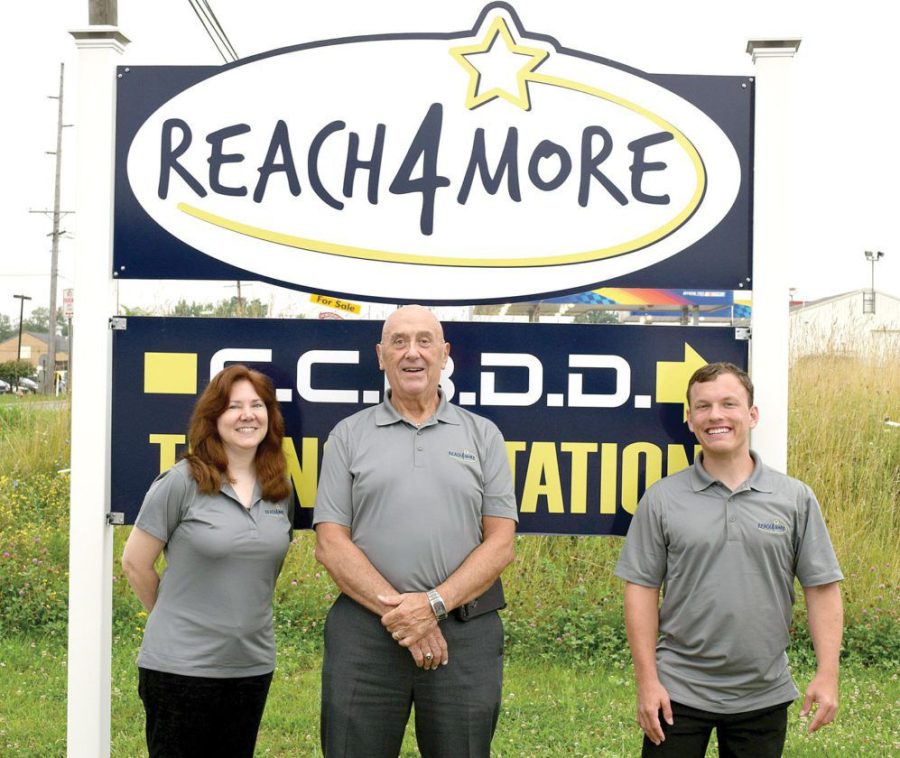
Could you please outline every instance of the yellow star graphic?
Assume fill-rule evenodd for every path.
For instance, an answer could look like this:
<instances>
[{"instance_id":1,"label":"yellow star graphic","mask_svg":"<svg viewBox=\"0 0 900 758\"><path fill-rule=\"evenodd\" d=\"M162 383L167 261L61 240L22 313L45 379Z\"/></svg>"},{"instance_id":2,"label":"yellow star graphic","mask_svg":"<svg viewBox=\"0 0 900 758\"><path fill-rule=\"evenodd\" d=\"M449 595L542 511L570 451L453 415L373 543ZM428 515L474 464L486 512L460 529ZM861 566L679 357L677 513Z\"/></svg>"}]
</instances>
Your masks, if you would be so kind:
<instances>
[{"instance_id":1,"label":"yellow star graphic","mask_svg":"<svg viewBox=\"0 0 900 758\"><path fill-rule=\"evenodd\" d=\"M477 44L450 48L450 54L470 75L465 105L469 109L473 109L496 98L500 97L527 111L531 108L528 86L529 77L548 56L548 51L516 44L503 17L497 17L490 26L483 40ZM479 93L479 89L482 82L482 73L466 56L490 54L494 45L498 38L505 44L507 54L525 57L529 59L517 69L515 92L501 86L492 86Z\"/></svg>"}]
</instances>

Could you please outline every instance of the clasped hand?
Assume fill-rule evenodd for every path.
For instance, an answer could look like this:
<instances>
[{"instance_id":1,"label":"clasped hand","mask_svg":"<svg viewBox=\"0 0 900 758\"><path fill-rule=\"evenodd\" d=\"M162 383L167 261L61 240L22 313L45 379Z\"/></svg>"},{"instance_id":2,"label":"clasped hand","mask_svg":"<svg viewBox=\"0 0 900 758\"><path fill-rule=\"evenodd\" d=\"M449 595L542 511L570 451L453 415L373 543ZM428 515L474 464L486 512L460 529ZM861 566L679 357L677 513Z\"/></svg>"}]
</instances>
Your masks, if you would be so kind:
<instances>
[{"instance_id":1,"label":"clasped hand","mask_svg":"<svg viewBox=\"0 0 900 758\"><path fill-rule=\"evenodd\" d=\"M385 596L379 595L378 599L387 609L381 618L383 626L401 646L408 648L418 667L428 670L436 669L440 665L446 665L449 659L447 645L425 593L419 592Z\"/></svg>"}]
</instances>

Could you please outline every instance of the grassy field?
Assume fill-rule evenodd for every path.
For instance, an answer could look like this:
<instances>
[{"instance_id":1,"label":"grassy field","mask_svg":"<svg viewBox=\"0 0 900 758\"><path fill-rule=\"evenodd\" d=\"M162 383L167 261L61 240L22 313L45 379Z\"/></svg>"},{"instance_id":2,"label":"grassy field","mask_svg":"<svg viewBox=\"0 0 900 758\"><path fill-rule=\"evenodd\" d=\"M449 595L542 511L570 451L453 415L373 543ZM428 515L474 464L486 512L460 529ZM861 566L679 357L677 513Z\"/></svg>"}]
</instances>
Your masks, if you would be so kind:
<instances>
[{"instance_id":1,"label":"grassy field","mask_svg":"<svg viewBox=\"0 0 900 758\"><path fill-rule=\"evenodd\" d=\"M625 666L545 664L514 657L506 665L503 708L492 751L496 758L629 756L639 753L640 733L633 719L633 686L630 670ZM65 649L59 640L12 638L0 643L0 755L28 758L49 758L65 755ZM786 756L885 756L900 752L900 725L894 715L900 692L897 677L882 670L854 666L844 672L842 682L842 714L836 723L812 737L806 735L796 705L792 707ZM260 734L257 756L318 756L318 710L319 658L289 645L281 645L277 670ZM118 639L113 653L112 756L127 757L145 755L143 740L143 712L136 693L135 646ZM403 757L418 755L411 730L404 744ZM809 670L796 671L798 682L807 681ZM718 755L713 745L707 755Z\"/></svg>"},{"instance_id":2,"label":"grassy field","mask_svg":"<svg viewBox=\"0 0 900 758\"><path fill-rule=\"evenodd\" d=\"M846 578L843 589L848 614L843 655L842 710L838 724L807 740L794 712L786 755L900 755L900 734L894 717L900 697L900 627L897 608L900 544L897 505L900 500L900 430L883 422L900 420L900 359L878 366L831 355L799 362L791 372L790 472L808 482L819 496ZM632 717L633 686L621 615L621 585L612 575L620 538L518 537L516 562L504 575L510 607L504 612L508 657L503 713L494 747L497 756L619 756L636 754L640 739ZM55 756L64 754L69 410L62 404L2 398L0 405L0 756ZM322 623L336 588L312 556L312 535L298 532L277 588L275 607L280 661L262 732L259 755L317 755L318 675ZM116 564L114 571L113 755L142 755L142 713L135 692L134 656L145 618ZM798 607L790 654L800 683L808 678L813 659L802 607ZM116 555L120 555L127 528L115 535ZM411 741L404 755L416 755Z\"/></svg>"},{"instance_id":3,"label":"grassy field","mask_svg":"<svg viewBox=\"0 0 900 758\"><path fill-rule=\"evenodd\" d=\"M846 600L853 610L883 607L891 597L896 603L900 566L900 508L900 429L884 423L888 420L900 423L900 355L882 364L869 364L833 355L805 359L793 367L791 375L789 424L790 428L789 472L807 482L818 495L846 578L843 588Z\"/></svg>"}]
</instances>

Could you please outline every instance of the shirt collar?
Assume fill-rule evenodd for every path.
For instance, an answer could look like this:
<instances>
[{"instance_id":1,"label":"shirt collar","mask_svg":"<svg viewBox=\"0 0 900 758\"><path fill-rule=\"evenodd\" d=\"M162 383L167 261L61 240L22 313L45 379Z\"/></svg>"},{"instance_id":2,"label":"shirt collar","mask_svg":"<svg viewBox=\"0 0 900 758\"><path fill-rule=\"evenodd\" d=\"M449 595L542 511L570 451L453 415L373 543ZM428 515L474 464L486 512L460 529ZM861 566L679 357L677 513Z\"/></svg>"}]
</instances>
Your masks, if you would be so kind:
<instances>
[{"instance_id":1,"label":"shirt collar","mask_svg":"<svg viewBox=\"0 0 900 758\"><path fill-rule=\"evenodd\" d=\"M377 426L385 426L404 421L404 419L390 401L391 390L387 389L384 401L375 409L375 422ZM432 418L439 422L448 423L457 425L460 423L458 409L448 402L444 392L438 387L439 404ZM430 425L427 420L423 426Z\"/></svg>"},{"instance_id":2,"label":"shirt collar","mask_svg":"<svg viewBox=\"0 0 900 758\"><path fill-rule=\"evenodd\" d=\"M232 486L223 471L220 489L220 493L228 497L244 507ZM258 479L254 484L251 500L251 507L257 503L262 497Z\"/></svg>"},{"instance_id":3,"label":"shirt collar","mask_svg":"<svg viewBox=\"0 0 900 758\"><path fill-rule=\"evenodd\" d=\"M691 479L692 489L696 492L701 492L716 482L708 473L702 465L702 452L698 452L695 456L694 462L691 471Z\"/></svg>"},{"instance_id":4,"label":"shirt collar","mask_svg":"<svg viewBox=\"0 0 900 758\"><path fill-rule=\"evenodd\" d=\"M763 463L760 457L755 451L751 450L750 455L754 462L754 470L741 489L750 489L766 493L773 493L773 487L768 469ZM702 451L696 455L691 473L691 482L694 492L700 492L718 481L712 478L702 465Z\"/></svg>"},{"instance_id":5,"label":"shirt collar","mask_svg":"<svg viewBox=\"0 0 900 758\"><path fill-rule=\"evenodd\" d=\"M747 482L749 488L766 493L772 493L774 490L770 469L764 465L760 456L756 452L751 450L750 453L754 461L754 470Z\"/></svg>"}]
</instances>

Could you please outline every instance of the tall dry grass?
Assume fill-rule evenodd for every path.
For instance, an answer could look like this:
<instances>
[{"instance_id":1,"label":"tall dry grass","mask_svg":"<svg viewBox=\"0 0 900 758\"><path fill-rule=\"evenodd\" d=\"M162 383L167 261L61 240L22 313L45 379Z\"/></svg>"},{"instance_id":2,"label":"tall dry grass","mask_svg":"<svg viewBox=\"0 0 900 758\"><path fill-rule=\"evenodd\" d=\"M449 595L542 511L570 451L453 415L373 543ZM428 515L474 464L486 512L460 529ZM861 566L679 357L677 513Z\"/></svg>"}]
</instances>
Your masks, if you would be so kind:
<instances>
[{"instance_id":1,"label":"tall dry grass","mask_svg":"<svg viewBox=\"0 0 900 758\"><path fill-rule=\"evenodd\" d=\"M891 352L878 361L832 353L795 360L790 372L789 427L789 472L809 484L818 495L845 577L843 591L850 606L873 608L896 605L900 573L900 513L900 428L885 422L900 422L900 355Z\"/></svg>"},{"instance_id":2,"label":"tall dry grass","mask_svg":"<svg viewBox=\"0 0 900 758\"><path fill-rule=\"evenodd\" d=\"M15 479L26 479L34 475L54 473L70 466L70 429L71 417L68 399L47 401L40 398L5 399L0 405L0 474Z\"/></svg>"},{"instance_id":3,"label":"tall dry grass","mask_svg":"<svg viewBox=\"0 0 900 758\"><path fill-rule=\"evenodd\" d=\"M846 579L843 586L849 617L897 613L897 590L900 585L900 515L900 428L885 424L885 420L900 421L900 356L890 356L878 363L831 354L798 360L791 368L789 473L807 482L818 494ZM576 616L589 625L621 614L621 583L612 573L621 545L621 538L527 536L518 538L516 563L503 574L510 606L505 617L523 638L542 625L557 629L561 644L585 631L567 631ZM68 467L70 414L66 403L25 402L0 402L0 475L9 481L39 479ZM282 624L310 633L327 608L335 588L312 557L313 535L298 532L279 584L278 603L283 609ZM61 502L57 529L64 528L66 505ZM123 584L120 600L124 611L130 596ZM27 529L27 517L9 522Z\"/></svg>"}]
</instances>

